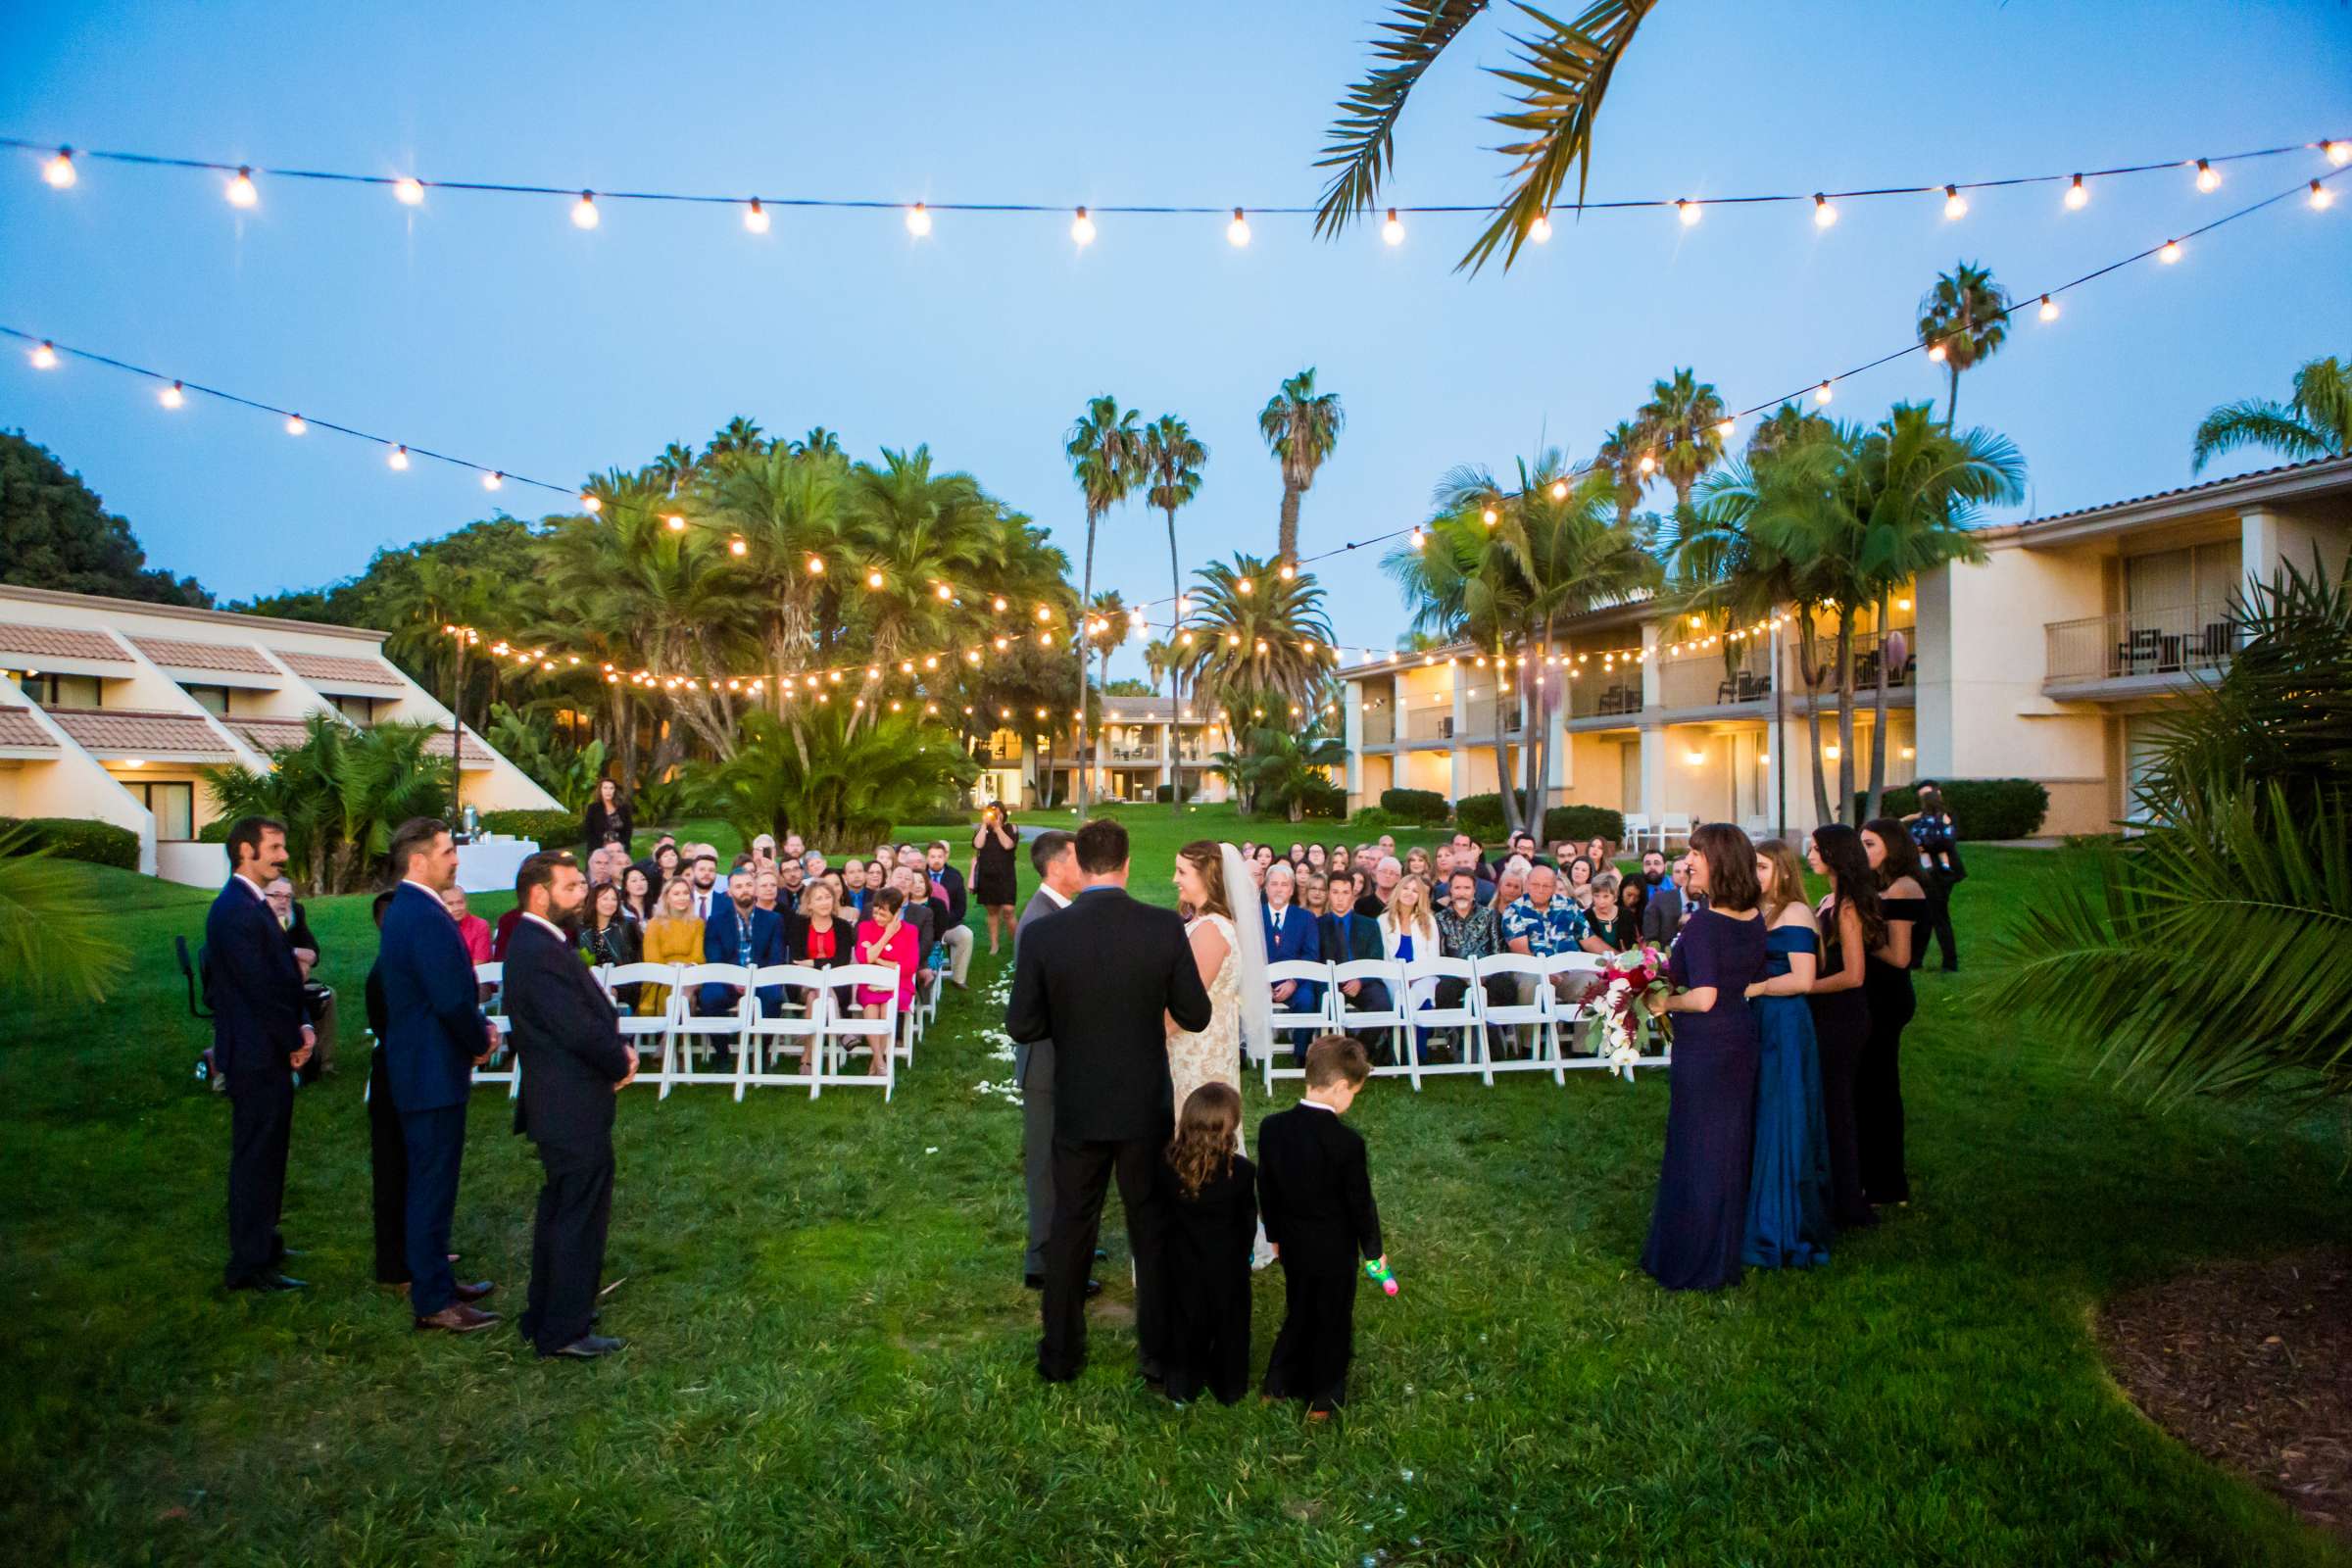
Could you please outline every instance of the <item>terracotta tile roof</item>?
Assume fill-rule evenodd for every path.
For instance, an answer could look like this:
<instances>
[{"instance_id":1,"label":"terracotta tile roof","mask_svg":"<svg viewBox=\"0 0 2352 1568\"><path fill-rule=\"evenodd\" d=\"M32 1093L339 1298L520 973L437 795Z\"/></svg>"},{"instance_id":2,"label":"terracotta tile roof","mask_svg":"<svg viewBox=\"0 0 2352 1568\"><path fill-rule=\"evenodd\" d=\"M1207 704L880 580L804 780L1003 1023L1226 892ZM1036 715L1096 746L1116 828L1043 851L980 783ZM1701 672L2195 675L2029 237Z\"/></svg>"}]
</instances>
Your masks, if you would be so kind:
<instances>
[{"instance_id":1,"label":"terracotta tile roof","mask_svg":"<svg viewBox=\"0 0 2352 1568\"><path fill-rule=\"evenodd\" d=\"M141 653L159 664L175 667L260 674L274 676L278 671L253 648L135 635L131 640Z\"/></svg>"},{"instance_id":2,"label":"terracotta tile roof","mask_svg":"<svg viewBox=\"0 0 2352 1568\"><path fill-rule=\"evenodd\" d=\"M464 760L468 763L488 763L494 760L493 756L469 731L465 737ZM437 730L427 740L425 751L428 756L446 758L450 755L451 732L445 727Z\"/></svg>"},{"instance_id":3,"label":"terracotta tile roof","mask_svg":"<svg viewBox=\"0 0 2352 1568\"><path fill-rule=\"evenodd\" d=\"M16 623L0 623L0 652L39 656L104 661L127 664L129 659L112 639L98 632L50 626Z\"/></svg>"},{"instance_id":4,"label":"terracotta tile roof","mask_svg":"<svg viewBox=\"0 0 2352 1568\"><path fill-rule=\"evenodd\" d=\"M266 754L278 749L300 745L307 738L308 726L304 719L270 716L231 715L221 721L240 734L253 746Z\"/></svg>"},{"instance_id":5,"label":"terracotta tile roof","mask_svg":"<svg viewBox=\"0 0 2352 1568\"><path fill-rule=\"evenodd\" d=\"M337 683L354 683L385 688L399 688L403 686L402 678L387 664L378 660L301 653L280 653L276 656L298 674L308 678Z\"/></svg>"},{"instance_id":6,"label":"terracotta tile roof","mask_svg":"<svg viewBox=\"0 0 2352 1568\"><path fill-rule=\"evenodd\" d=\"M226 761L235 758L204 718L194 715L127 710L48 709L50 718L81 746L95 753L139 755L151 753L202 757Z\"/></svg>"},{"instance_id":7,"label":"terracotta tile roof","mask_svg":"<svg viewBox=\"0 0 2352 1568\"><path fill-rule=\"evenodd\" d=\"M2317 458L2235 475L2101 503L2022 520L2015 526L2030 530L2039 526L2109 511L2277 477L2308 470L2333 467L2352 472L2352 455Z\"/></svg>"},{"instance_id":8,"label":"terracotta tile roof","mask_svg":"<svg viewBox=\"0 0 2352 1568\"><path fill-rule=\"evenodd\" d=\"M0 707L0 747L57 750L57 743L29 712L22 708Z\"/></svg>"}]
</instances>

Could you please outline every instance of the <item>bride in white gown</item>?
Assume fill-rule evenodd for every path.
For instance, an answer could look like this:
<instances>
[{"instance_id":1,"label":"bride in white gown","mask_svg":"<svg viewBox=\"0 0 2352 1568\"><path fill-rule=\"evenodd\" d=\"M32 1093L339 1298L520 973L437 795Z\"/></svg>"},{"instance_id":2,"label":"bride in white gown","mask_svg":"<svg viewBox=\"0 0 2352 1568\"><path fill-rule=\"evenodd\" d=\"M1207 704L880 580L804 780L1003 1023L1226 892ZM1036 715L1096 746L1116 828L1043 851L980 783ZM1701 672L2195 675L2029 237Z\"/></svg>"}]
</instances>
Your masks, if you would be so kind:
<instances>
[{"instance_id":1,"label":"bride in white gown","mask_svg":"<svg viewBox=\"0 0 2352 1568\"><path fill-rule=\"evenodd\" d=\"M1184 1031L1167 1020L1172 1103L1178 1114L1193 1091L1209 1082L1222 1082L1240 1092L1242 1043L1246 1035L1261 1049L1269 1049L1271 1006L1263 925L1257 890L1234 846L1199 840L1178 850L1173 877L1180 899L1194 913L1187 927L1191 948L1212 1004L1211 1022L1200 1032ZM1252 1264L1262 1268L1273 1257L1260 1225ZM1240 1127L1236 1129L1237 1149L1247 1154Z\"/></svg>"}]
</instances>

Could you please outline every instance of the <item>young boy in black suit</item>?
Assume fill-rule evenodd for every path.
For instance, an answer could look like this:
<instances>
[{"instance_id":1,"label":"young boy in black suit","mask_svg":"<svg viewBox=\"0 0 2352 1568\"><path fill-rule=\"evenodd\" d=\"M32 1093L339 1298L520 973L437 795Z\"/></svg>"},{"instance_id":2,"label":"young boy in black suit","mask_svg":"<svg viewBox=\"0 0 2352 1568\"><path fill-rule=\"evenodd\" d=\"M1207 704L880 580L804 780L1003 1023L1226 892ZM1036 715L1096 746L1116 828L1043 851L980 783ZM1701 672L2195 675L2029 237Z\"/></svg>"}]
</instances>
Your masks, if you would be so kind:
<instances>
[{"instance_id":1,"label":"young boy in black suit","mask_svg":"<svg viewBox=\"0 0 2352 1568\"><path fill-rule=\"evenodd\" d=\"M1371 1072L1363 1045L1346 1035L1315 1039L1305 1057L1305 1096L1299 1104L1262 1120L1258 1140L1259 1208L1268 1239L1278 1247L1285 1277L1285 1317L1274 1345L1262 1390L1264 1397L1307 1400L1309 1420L1324 1421L1345 1401L1346 1375L1352 1353L1352 1312L1359 1260L1384 1257L1379 1218L1369 1183L1364 1141L1341 1120Z\"/></svg>"}]
</instances>

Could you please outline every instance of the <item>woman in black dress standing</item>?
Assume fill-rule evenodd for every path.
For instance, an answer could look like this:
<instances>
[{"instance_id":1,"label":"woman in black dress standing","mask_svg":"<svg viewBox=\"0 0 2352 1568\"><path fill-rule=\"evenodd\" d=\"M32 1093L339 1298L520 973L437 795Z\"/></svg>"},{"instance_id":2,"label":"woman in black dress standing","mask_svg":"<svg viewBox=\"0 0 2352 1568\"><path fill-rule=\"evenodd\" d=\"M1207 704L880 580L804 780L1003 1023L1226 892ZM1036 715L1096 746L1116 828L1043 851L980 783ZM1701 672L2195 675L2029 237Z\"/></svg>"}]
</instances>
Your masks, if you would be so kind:
<instances>
[{"instance_id":1,"label":"woman in black dress standing","mask_svg":"<svg viewBox=\"0 0 2352 1568\"><path fill-rule=\"evenodd\" d=\"M1670 1072L1670 1105L1659 1184L1642 1268L1668 1290L1712 1289L1739 1282L1746 1224L1760 1054L1759 1024L1746 1000L1747 987L1765 978L1767 952L1753 846L1732 823L1707 823L1694 830L1690 843L1688 889L1707 896L1707 905L1686 921L1670 953L1669 973L1680 991L1645 999L1652 1013L1677 1015Z\"/></svg>"},{"instance_id":2,"label":"woman in black dress standing","mask_svg":"<svg viewBox=\"0 0 2352 1568\"><path fill-rule=\"evenodd\" d=\"M1829 1141L1833 1220L1838 1229L1856 1229L1877 1223L1864 1194L1856 1130L1855 1076L1870 1040L1871 1012L1865 989L1868 954L1886 940L1876 881L1856 829L1832 823L1815 830L1807 857L1812 870L1830 881L1832 891L1815 908L1822 935L1822 951L1809 1000L1821 1065L1824 1121Z\"/></svg>"},{"instance_id":3,"label":"woman in black dress standing","mask_svg":"<svg viewBox=\"0 0 2352 1568\"><path fill-rule=\"evenodd\" d=\"M625 851L630 849L633 826L631 809L621 796L616 782L609 777L598 780L595 796L584 814L581 832L587 855L592 856L609 843L617 843Z\"/></svg>"},{"instance_id":4,"label":"woman in black dress standing","mask_svg":"<svg viewBox=\"0 0 2352 1568\"><path fill-rule=\"evenodd\" d=\"M1870 950L1863 981L1871 1015L1869 1040L1858 1070L1855 1089L1857 1132L1861 1178L1866 1198L1874 1204L1908 1204L1910 1197L1905 1158L1905 1130L1899 1067L1900 1039L1917 1006L1910 973L1918 925L1928 917L1928 903L1911 838L1901 822L1882 817L1863 824L1860 840L1880 890L1886 939Z\"/></svg>"},{"instance_id":5,"label":"woman in black dress standing","mask_svg":"<svg viewBox=\"0 0 2352 1568\"><path fill-rule=\"evenodd\" d=\"M971 900L981 906L985 915L992 956L999 953L1001 936L1010 938L1016 925L1017 875L1015 858L1019 831L1003 806L991 804L973 840L974 858L968 880Z\"/></svg>"}]
</instances>

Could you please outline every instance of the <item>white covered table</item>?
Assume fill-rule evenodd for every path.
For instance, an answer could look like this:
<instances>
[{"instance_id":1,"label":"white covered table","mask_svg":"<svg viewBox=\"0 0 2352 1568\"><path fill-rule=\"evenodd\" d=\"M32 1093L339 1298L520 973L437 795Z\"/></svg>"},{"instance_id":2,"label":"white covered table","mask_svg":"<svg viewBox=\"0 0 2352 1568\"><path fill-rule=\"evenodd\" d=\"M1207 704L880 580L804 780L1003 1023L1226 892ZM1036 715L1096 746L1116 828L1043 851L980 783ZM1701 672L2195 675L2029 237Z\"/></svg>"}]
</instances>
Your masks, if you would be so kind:
<instances>
[{"instance_id":1,"label":"white covered table","mask_svg":"<svg viewBox=\"0 0 2352 1568\"><path fill-rule=\"evenodd\" d=\"M536 841L501 836L490 836L458 846L458 884L468 894L513 890L516 873L523 859L539 850Z\"/></svg>"}]
</instances>

